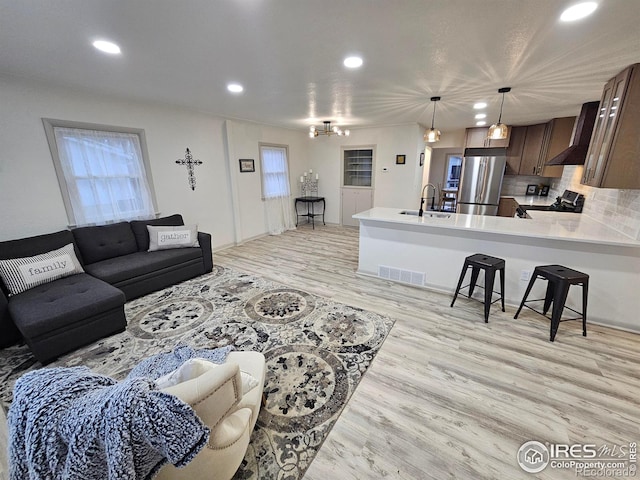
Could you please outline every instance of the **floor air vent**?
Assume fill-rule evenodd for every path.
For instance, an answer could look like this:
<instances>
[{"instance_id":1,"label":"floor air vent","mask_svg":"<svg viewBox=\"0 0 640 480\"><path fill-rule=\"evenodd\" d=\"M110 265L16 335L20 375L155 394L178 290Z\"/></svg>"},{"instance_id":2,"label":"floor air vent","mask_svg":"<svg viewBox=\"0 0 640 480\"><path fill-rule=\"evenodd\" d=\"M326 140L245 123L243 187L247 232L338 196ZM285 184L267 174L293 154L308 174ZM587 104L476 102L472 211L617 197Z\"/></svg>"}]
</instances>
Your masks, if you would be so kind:
<instances>
[{"instance_id":1,"label":"floor air vent","mask_svg":"<svg viewBox=\"0 0 640 480\"><path fill-rule=\"evenodd\" d=\"M425 280L425 273L401 269L379 265L378 270L378 276L382 278L420 286L424 286Z\"/></svg>"}]
</instances>

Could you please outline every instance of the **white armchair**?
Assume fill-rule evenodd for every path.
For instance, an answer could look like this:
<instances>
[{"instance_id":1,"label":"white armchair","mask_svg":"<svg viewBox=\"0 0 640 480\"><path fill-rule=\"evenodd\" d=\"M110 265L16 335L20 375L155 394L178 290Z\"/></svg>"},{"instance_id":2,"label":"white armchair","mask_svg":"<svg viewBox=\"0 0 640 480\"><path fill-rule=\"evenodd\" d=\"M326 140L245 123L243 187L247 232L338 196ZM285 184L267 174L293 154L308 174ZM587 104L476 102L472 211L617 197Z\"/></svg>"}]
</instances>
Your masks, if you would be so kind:
<instances>
[{"instance_id":1,"label":"white armchair","mask_svg":"<svg viewBox=\"0 0 640 480\"><path fill-rule=\"evenodd\" d=\"M189 369L186 378L179 378L179 383L161 390L175 395L193 407L200 418L211 430L210 441L189 464L182 468L177 468L172 465L163 466L156 478L163 480L189 479L230 480L242 462L260 409L266 371L265 358L260 352L243 352L237 351L229 354L225 363L221 365L213 365L205 360ZM251 377L257 381L257 385L247 391L243 391L243 382L246 390Z\"/></svg>"}]
</instances>

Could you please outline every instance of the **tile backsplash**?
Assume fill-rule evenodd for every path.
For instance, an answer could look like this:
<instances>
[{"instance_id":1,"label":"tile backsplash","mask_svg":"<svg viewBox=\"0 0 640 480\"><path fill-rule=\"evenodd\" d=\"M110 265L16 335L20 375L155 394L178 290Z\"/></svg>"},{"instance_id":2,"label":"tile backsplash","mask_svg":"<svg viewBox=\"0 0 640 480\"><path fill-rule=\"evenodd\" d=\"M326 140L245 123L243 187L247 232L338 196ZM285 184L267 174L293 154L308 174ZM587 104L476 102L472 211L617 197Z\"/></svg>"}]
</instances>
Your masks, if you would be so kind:
<instances>
[{"instance_id":1,"label":"tile backsplash","mask_svg":"<svg viewBox=\"0 0 640 480\"><path fill-rule=\"evenodd\" d=\"M551 185L551 178L548 178L536 176L506 175L503 179L501 194L504 195L509 195L518 196L525 195L528 185L532 184L537 185ZM548 203L552 203L555 197L551 197L553 199ZM548 194L551 196L551 192Z\"/></svg>"},{"instance_id":2,"label":"tile backsplash","mask_svg":"<svg viewBox=\"0 0 640 480\"><path fill-rule=\"evenodd\" d=\"M585 203L583 213L600 222L604 223L618 231L640 241L640 190L627 190L596 188L582 185L580 181L583 171L583 166L565 166L563 176L552 181L549 197L554 198L562 194L565 189L573 190L585 195Z\"/></svg>"},{"instance_id":3,"label":"tile backsplash","mask_svg":"<svg viewBox=\"0 0 640 480\"><path fill-rule=\"evenodd\" d=\"M585 195L585 203L583 213L598 221L606 224L612 228L635 239L640 240L640 190L627 190L596 188L582 185L580 181L583 171L583 166L565 166L562 178L543 178L535 176L504 176L502 188L502 195L525 195L527 184L550 185L549 197L549 205L567 189L578 192Z\"/></svg>"}]
</instances>

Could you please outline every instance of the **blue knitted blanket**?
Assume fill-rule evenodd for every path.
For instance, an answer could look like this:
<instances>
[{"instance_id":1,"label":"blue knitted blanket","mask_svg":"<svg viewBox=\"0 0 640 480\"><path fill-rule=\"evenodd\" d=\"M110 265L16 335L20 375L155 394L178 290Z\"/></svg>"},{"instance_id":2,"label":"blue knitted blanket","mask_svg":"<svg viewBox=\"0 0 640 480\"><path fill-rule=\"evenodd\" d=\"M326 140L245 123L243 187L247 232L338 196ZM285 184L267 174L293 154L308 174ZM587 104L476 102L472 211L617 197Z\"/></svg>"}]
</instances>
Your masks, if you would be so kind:
<instances>
[{"instance_id":1,"label":"blue knitted blanket","mask_svg":"<svg viewBox=\"0 0 640 480\"><path fill-rule=\"evenodd\" d=\"M10 439L10 480L46 480L150 479L167 461L177 466L184 466L205 446L209 438L209 430L201 421L190 406L173 396L156 390L152 380L135 376L118 383L111 378L95 374L85 367L41 369L25 374L16 382L13 401L8 416Z\"/></svg>"},{"instance_id":2,"label":"blue knitted blanket","mask_svg":"<svg viewBox=\"0 0 640 480\"><path fill-rule=\"evenodd\" d=\"M229 346L212 349L194 349L186 345L178 345L170 352L157 354L147 358L133 368L127 377L129 379L137 377L142 377L154 380L175 370L181 366L184 362L193 358L201 358L212 362L218 364L224 363L229 352L235 348L233 346Z\"/></svg>"}]
</instances>

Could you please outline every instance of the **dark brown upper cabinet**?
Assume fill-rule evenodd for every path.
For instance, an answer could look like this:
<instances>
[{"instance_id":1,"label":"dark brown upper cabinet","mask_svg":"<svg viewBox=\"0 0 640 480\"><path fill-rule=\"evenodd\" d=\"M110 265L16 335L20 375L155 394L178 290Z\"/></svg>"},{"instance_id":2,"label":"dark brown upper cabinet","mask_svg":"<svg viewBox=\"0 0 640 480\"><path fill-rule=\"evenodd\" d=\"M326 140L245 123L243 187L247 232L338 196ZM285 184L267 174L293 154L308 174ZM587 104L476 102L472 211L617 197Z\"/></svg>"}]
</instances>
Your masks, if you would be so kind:
<instances>
[{"instance_id":1,"label":"dark brown upper cabinet","mask_svg":"<svg viewBox=\"0 0 640 480\"><path fill-rule=\"evenodd\" d=\"M545 165L547 161L569 146L575 117L555 118L549 122L526 126L513 127L510 144L506 151L507 163L505 174L510 175L522 175L548 177L561 177L563 172L563 166L549 166Z\"/></svg>"},{"instance_id":2,"label":"dark brown upper cabinet","mask_svg":"<svg viewBox=\"0 0 640 480\"><path fill-rule=\"evenodd\" d=\"M582 184L598 187L624 189L640 189L640 64L633 64L608 81L604 88L600 103L600 108L593 130L581 181Z\"/></svg>"}]
</instances>

